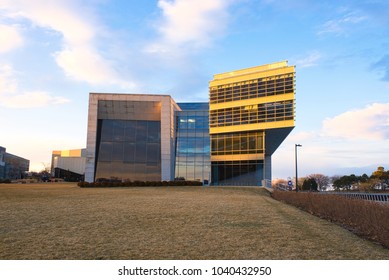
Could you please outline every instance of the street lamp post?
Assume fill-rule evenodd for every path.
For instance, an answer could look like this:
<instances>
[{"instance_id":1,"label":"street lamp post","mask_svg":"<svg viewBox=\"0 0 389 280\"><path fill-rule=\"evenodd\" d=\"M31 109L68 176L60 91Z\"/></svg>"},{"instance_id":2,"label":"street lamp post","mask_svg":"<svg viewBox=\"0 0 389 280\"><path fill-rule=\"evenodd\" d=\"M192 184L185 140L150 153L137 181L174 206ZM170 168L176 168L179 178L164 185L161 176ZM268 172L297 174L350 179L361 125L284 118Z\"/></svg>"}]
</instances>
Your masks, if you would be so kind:
<instances>
[{"instance_id":1,"label":"street lamp post","mask_svg":"<svg viewBox=\"0 0 389 280\"><path fill-rule=\"evenodd\" d=\"M295 174L296 178L295 176L296 180L295 178L296 182L296 192L298 192L298 171L297 156L297 147L302 147L302 145L300 144L295 144Z\"/></svg>"}]
</instances>

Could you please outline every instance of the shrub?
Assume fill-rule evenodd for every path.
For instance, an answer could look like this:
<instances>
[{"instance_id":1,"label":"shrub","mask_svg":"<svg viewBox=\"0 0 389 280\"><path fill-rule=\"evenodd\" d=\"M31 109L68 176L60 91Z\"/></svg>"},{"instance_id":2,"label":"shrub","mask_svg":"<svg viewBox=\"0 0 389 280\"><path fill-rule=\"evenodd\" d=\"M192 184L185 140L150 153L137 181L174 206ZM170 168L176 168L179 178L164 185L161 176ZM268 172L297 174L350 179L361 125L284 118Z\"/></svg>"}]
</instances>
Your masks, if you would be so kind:
<instances>
[{"instance_id":1,"label":"shrub","mask_svg":"<svg viewBox=\"0 0 389 280\"><path fill-rule=\"evenodd\" d=\"M89 185L89 183L87 182L78 182L78 184L77 185L82 188L88 187Z\"/></svg>"},{"instance_id":2,"label":"shrub","mask_svg":"<svg viewBox=\"0 0 389 280\"><path fill-rule=\"evenodd\" d=\"M145 182L143 181L134 181L133 184L133 186L145 186Z\"/></svg>"},{"instance_id":3,"label":"shrub","mask_svg":"<svg viewBox=\"0 0 389 280\"><path fill-rule=\"evenodd\" d=\"M304 181L302 187L303 190L313 191L317 191L318 187L318 185L315 180L314 178L309 178L305 180Z\"/></svg>"},{"instance_id":4,"label":"shrub","mask_svg":"<svg viewBox=\"0 0 389 280\"><path fill-rule=\"evenodd\" d=\"M8 184L12 182L11 181L10 179L0 179L0 183Z\"/></svg>"},{"instance_id":5,"label":"shrub","mask_svg":"<svg viewBox=\"0 0 389 280\"><path fill-rule=\"evenodd\" d=\"M108 188L115 187L148 187L153 186L151 187L161 186L165 187L170 186L202 186L202 183L197 181L133 181L135 182L127 181L122 182L116 181L99 180L97 181L92 183L84 182L79 182L77 185L82 188L99 188L110 187Z\"/></svg>"},{"instance_id":6,"label":"shrub","mask_svg":"<svg viewBox=\"0 0 389 280\"><path fill-rule=\"evenodd\" d=\"M276 199L298 207L312 214L328 220L334 222L338 223L358 234L381 243L386 247L389 247L389 205L385 204L355 199L351 199L340 196L328 194L310 193L300 193L280 191L274 191L271 196Z\"/></svg>"}]
</instances>

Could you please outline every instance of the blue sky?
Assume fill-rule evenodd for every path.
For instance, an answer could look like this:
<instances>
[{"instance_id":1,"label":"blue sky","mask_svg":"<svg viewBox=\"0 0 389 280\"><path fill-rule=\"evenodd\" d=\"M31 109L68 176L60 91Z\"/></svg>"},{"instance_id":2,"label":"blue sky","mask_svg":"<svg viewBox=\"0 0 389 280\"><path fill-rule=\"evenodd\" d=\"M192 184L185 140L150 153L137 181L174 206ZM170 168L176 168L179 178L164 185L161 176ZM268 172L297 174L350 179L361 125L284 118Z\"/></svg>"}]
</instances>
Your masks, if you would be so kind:
<instances>
[{"instance_id":1,"label":"blue sky","mask_svg":"<svg viewBox=\"0 0 389 280\"><path fill-rule=\"evenodd\" d=\"M273 178L285 178L294 176L294 144L299 142L299 176L317 173L333 175L372 173L379 165L389 168L389 1L384 1L244 0L168 0L150 1L120 0L0 0L0 145L6 147L8 152L30 159L32 170L39 170L49 163L52 150L81 148L86 146L88 92L108 92L169 94L177 101L208 101L208 83L215 74L285 60L296 67L296 127L273 156Z\"/></svg>"}]
</instances>

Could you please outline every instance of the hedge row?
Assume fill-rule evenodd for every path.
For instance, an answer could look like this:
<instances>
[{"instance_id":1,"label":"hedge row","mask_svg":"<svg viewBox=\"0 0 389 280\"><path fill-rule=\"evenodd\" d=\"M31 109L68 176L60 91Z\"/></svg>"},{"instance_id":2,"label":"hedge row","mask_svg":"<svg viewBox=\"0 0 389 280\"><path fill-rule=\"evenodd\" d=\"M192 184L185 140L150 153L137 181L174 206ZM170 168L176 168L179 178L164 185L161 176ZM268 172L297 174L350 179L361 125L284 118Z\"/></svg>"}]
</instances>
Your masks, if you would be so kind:
<instances>
[{"instance_id":1,"label":"hedge row","mask_svg":"<svg viewBox=\"0 0 389 280\"><path fill-rule=\"evenodd\" d=\"M80 182L79 181L78 186L82 188L92 188L113 187L145 187L168 186L202 186L202 183L198 181L132 181L127 181L125 182L94 182L90 183L86 182Z\"/></svg>"},{"instance_id":2,"label":"hedge row","mask_svg":"<svg viewBox=\"0 0 389 280\"><path fill-rule=\"evenodd\" d=\"M333 222L339 223L348 229L360 235L376 241L389 248L389 204L366 201L365 200L351 199L335 195L327 194L310 193L298 192L274 191L271 197L295 206L312 214Z\"/></svg>"},{"instance_id":3,"label":"hedge row","mask_svg":"<svg viewBox=\"0 0 389 280\"><path fill-rule=\"evenodd\" d=\"M8 183L6 184L11 183L11 180L7 179L0 179L0 184L5 183L3 184Z\"/></svg>"}]
</instances>

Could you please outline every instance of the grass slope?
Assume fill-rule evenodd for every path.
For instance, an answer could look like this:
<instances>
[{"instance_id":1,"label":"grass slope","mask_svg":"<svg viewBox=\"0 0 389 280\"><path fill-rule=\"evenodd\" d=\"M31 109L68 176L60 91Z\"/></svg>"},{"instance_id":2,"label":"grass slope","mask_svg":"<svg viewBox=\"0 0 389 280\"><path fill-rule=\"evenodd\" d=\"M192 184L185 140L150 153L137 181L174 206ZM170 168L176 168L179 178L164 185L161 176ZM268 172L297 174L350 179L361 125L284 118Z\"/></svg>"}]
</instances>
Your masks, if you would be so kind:
<instances>
[{"instance_id":1,"label":"grass slope","mask_svg":"<svg viewBox=\"0 0 389 280\"><path fill-rule=\"evenodd\" d=\"M143 188L83 189L73 184L33 184L29 185L0 185L0 259L389 259L389 250L358 237L340 227L273 199L262 189L247 188L169 187Z\"/></svg>"}]
</instances>

